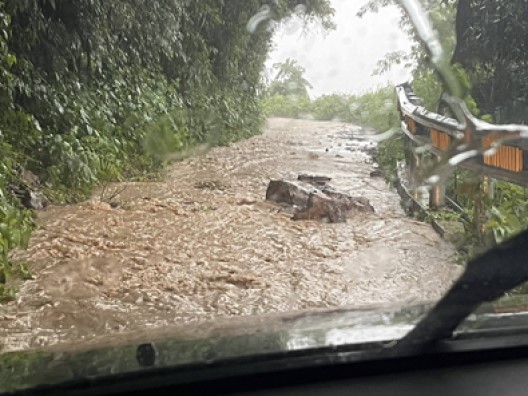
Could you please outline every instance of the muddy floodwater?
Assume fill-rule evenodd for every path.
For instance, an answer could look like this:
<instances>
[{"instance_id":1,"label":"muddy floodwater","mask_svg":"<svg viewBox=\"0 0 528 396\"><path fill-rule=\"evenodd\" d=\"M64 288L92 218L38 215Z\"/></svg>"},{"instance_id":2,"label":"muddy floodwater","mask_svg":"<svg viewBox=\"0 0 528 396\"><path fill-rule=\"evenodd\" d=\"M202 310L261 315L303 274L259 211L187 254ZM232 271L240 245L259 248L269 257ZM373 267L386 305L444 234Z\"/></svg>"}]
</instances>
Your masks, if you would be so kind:
<instances>
[{"instance_id":1,"label":"muddy floodwater","mask_svg":"<svg viewBox=\"0 0 528 396\"><path fill-rule=\"evenodd\" d=\"M35 278L22 284L16 300L0 306L0 352L84 340L111 334L121 335L138 330L178 325L224 317L342 306L364 306L369 304L428 301L438 299L460 273L460 267L454 263L454 249L437 235L430 226L406 217L397 194L382 178L368 176L374 168L364 144L352 137L369 132L357 127L340 123L270 119L263 135L225 147L214 148L205 154L173 163L162 182L117 183L94 193L93 200L78 205L48 208L40 214L28 251L16 252L15 258L27 260ZM368 198L376 213L356 213L345 223L331 224L313 221L294 221L279 205L264 201L269 179L295 179L299 173L314 173L332 177L332 185L341 191ZM110 204L104 201L114 195Z\"/></svg>"}]
</instances>

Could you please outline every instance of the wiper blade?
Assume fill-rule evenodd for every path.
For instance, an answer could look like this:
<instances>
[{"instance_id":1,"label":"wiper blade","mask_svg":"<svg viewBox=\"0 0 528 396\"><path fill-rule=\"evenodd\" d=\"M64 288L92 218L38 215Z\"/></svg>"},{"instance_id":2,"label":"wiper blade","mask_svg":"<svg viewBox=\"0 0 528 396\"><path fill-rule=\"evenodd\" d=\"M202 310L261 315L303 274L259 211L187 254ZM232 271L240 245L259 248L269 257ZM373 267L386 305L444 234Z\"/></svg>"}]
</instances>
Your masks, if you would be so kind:
<instances>
[{"instance_id":1,"label":"wiper blade","mask_svg":"<svg viewBox=\"0 0 528 396\"><path fill-rule=\"evenodd\" d=\"M464 272L444 296L413 329L392 348L388 350L390 354L398 355L417 352L426 348L436 342L451 336L456 328L477 308L484 302L494 301L508 291L528 280L528 229L513 238L469 262Z\"/></svg>"}]
</instances>

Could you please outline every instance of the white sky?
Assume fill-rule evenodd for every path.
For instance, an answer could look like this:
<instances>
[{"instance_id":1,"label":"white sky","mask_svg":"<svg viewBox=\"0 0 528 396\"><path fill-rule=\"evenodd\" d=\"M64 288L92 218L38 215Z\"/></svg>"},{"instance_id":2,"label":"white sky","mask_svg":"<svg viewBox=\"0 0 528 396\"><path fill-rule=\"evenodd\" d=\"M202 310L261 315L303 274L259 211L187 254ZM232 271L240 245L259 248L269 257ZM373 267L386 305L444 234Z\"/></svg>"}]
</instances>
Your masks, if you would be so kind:
<instances>
[{"instance_id":1,"label":"white sky","mask_svg":"<svg viewBox=\"0 0 528 396\"><path fill-rule=\"evenodd\" d=\"M358 94L384 85L388 82L397 83L409 80L410 72L401 67L395 68L383 76L372 76L371 74L378 60L382 59L386 53L397 50L408 50L410 46L407 36L399 29L400 11L395 7L388 7L375 14L370 12L362 18L356 18L356 12L367 0L332 0L331 2L336 11L334 20L338 28L326 35L317 28L303 34L301 23L296 20L292 20L277 32L275 38L275 49L271 54L267 64L268 69L276 62L282 62L288 58L293 58L306 69L305 77L314 87L310 94L313 97L336 92Z\"/></svg>"}]
</instances>

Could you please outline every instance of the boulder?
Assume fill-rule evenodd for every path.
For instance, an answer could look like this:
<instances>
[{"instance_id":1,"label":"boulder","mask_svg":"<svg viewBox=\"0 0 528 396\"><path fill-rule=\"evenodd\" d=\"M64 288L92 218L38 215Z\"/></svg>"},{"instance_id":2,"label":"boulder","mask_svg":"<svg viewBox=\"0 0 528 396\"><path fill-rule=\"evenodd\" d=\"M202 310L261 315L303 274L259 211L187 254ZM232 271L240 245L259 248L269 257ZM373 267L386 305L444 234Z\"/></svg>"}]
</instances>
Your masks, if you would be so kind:
<instances>
[{"instance_id":1,"label":"boulder","mask_svg":"<svg viewBox=\"0 0 528 396\"><path fill-rule=\"evenodd\" d=\"M346 213L347 215L346 202L332 198L322 192L316 192L311 194L310 195L307 204L304 208L297 210L292 218L294 220L326 220L331 223L335 223L346 222Z\"/></svg>"},{"instance_id":2,"label":"boulder","mask_svg":"<svg viewBox=\"0 0 528 396\"><path fill-rule=\"evenodd\" d=\"M373 178L383 177L383 173L382 170L378 169L377 169L370 172L370 177Z\"/></svg>"},{"instance_id":3,"label":"boulder","mask_svg":"<svg viewBox=\"0 0 528 396\"><path fill-rule=\"evenodd\" d=\"M41 210L45 208L49 203L46 197L39 193L28 189L25 192L23 197L21 201L24 206L29 209L37 210Z\"/></svg>"},{"instance_id":4,"label":"boulder","mask_svg":"<svg viewBox=\"0 0 528 396\"><path fill-rule=\"evenodd\" d=\"M8 187L8 192L13 196L19 199L20 202L25 208L35 210L41 210L45 208L49 203L48 199L42 194L38 192L33 190L26 186L18 186L10 184Z\"/></svg>"},{"instance_id":5,"label":"boulder","mask_svg":"<svg viewBox=\"0 0 528 396\"><path fill-rule=\"evenodd\" d=\"M353 197L348 194L337 191L328 188L323 190L324 194L344 204L347 211L353 211L353 210L365 213L373 213L375 212L373 207L368 199L364 197Z\"/></svg>"},{"instance_id":6,"label":"boulder","mask_svg":"<svg viewBox=\"0 0 528 396\"><path fill-rule=\"evenodd\" d=\"M266 200L277 202L299 207L306 207L310 194L318 190L309 184L300 182L292 182L280 180L271 180L269 183L266 193Z\"/></svg>"},{"instance_id":7,"label":"boulder","mask_svg":"<svg viewBox=\"0 0 528 396\"><path fill-rule=\"evenodd\" d=\"M309 175L298 175L298 181L290 182L292 181L274 180L270 181L266 193L266 199L278 203L291 206L294 211L293 220L325 220L332 223L345 222L348 215L354 212L369 213L374 213L374 209L367 198L361 197L354 197L342 192L335 190L326 184L331 179L323 176Z\"/></svg>"}]
</instances>

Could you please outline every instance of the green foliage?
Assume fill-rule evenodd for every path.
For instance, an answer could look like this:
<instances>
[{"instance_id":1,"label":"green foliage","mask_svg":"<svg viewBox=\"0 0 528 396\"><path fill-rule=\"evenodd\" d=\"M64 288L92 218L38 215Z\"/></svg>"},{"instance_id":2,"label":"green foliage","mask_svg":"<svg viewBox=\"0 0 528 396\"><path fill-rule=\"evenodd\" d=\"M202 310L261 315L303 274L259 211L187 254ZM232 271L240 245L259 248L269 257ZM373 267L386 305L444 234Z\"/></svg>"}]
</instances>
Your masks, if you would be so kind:
<instances>
[{"instance_id":1,"label":"green foliage","mask_svg":"<svg viewBox=\"0 0 528 396\"><path fill-rule=\"evenodd\" d=\"M411 49L407 52L401 51L391 52L386 55L385 58L379 61L377 67L374 71L374 74L382 74L389 70L394 65L403 64L408 68L414 67L417 72L431 67L431 61L429 52L424 46L415 30L412 22L406 14L402 13L400 25L411 40ZM437 36L443 49L444 61L449 61L454 50L456 39L455 29L456 9L456 1L452 0L422 0L420 3L437 32ZM382 8L391 5L401 5L401 2L394 0L369 0L366 4L361 7L357 15L361 17L370 12L377 12Z\"/></svg>"},{"instance_id":2,"label":"green foliage","mask_svg":"<svg viewBox=\"0 0 528 396\"><path fill-rule=\"evenodd\" d=\"M421 71L416 72L413 81L413 89L416 95L422 99L425 108L431 111L436 112L441 97L443 92L443 86L434 71L430 69L426 69Z\"/></svg>"},{"instance_id":3,"label":"green foliage","mask_svg":"<svg viewBox=\"0 0 528 396\"><path fill-rule=\"evenodd\" d=\"M397 111L394 87L389 86L357 96L340 94L324 95L311 101L305 97L277 95L268 96L263 101L263 105L266 115L271 116L297 118L308 118L318 120L331 120L352 123L373 128L380 131L384 131L399 125L399 115Z\"/></svg>"},{"instance_id":4,"label":"green foliage","mask_svg":"<svg viewBox=\"0 0 528 396\"><path fill-rule=\"evenodd\" d=\"M266 89L264 97L262 99L262 108L265 115L270 116L292 118L303 118L307 117L310 110L310 99L307 90L313 86L305 79L304 74L305 70L302 66L298 65L296 60L288 58L285 62L273 64L277 74L273 80Z\"/></svg>"},{"instance_id":5,"label":"green foliage","mask_svg":"<svg viewBox=\"0 0 528 396\"><path fill-rule=\"evenodd\" d=\"M444 85L440 80L437 73L433 69L427 68L417 69L414 74L413 87L414 92L423 100L424 107L433 112L443 112L447 110L447 104L443 103L441 99L444 92ZM482 115L480 110L475 100L471 94L472 84L468 74L461 65L455 63L452 68L453 73L459 85L461 96L471 113L477 117L491 121L490 115ZM448 112L448 115L453 115Z\"/></svg>"},{"instance_id":6,"label":"green foliage","mask_svg":"<svg viewBox=\"0 0 528 396\"><path fill-rule=\"evenodd\" d=\"M525 64L528 57L528 27L525 16L528 11L528 2L522 1L459 0L457 4L457 16L456 20L457 34L457 44L454 56L454 61L462 64L469 73L472 81L472 94L483 111L494 115L497 120L502 123L527 121L528 97L528 75L526 71Z\"/></svg>"},{"instance_id":7,"label":"green foliage","mask_svg":"<svg viewBox=\"0 0 528 396\"><path fill-rule=\"evenodd\" d=\"M465 237L464 250L468 257L472 257L508 239L524 229L528 224L528 192L524 188L508 182L495 181L494 194L490 195L484 191L481 177L473 172L465 170L459 170L448 184L446 191L449 196L454 197L464 211L459 215L465 226Z\"/></svg>"},{"instance_id":8,"label":"green foliage","mask_svg":"<svg viewBox=\"0 0 528 396\"><path fill-rule=\"evenodd\" d=\"M277 74L273 81L269 86L268 91L271 96L275 95L304 97L308 98L308 89L312 88L312 86L304 77L305 68L297 64L296 60L288 58L285 62L274 64L274 68L277 70Z\"/></svg>"},{"instance_id":9,"label":"green foliage","mask_svg":"<svg viewBox=\"0 0 528 396\"><path fill-rule=\"evenodd\" d=\"M399 126L399 114L397 110L395 91L393 86L386 86L375 91L366 93L359 96L350 98L349 103L350 118L347 121L353 122L376 129L380 131L385 131L391 128Z\"/></svg>"},{"instance_id":10,"label":"green foliage","mask_svg":"<svg viewBox=\"0 0 528 396\"><path fill-rule=\"evenodd\" d=\"M312 102L309 110L312 116L317 120L331 121L334 120L345 120L350 119L353 108L352 105L351 97L346 95L332 94L330 95L324 95L317 98Z\"/></svg>"},{"instance_id":11,"label":"green foliage","mask_svg":"<svg viewBox=\"0 0 528 396\"><path fill-rule=\"evenodd\" d=\"M262 106L264 113L268 116L291 118L305 118L309 116L311 109L310 99L306 97L291 96L287 96L276 94L264 98L262 102Z\"/></svg>"},{"instance_id":12,"label":"green foliage","mask_svg":"<svg viewBox=\"0 0 528 396\"><path fill-rule=\"evenodd\" d=\"M451 59L451 63L462 89L460 95L466 102L474 114L488 121L503 123L526 123L528 111L528 76L525 65L528 58L528 28L525 17L528 11L527 1L463 0L425 0L420 2L433 24L447 59ZM381 74L388 70L394 65L403 63L410 67L414 67L417 74L414 78L429 77L431 66L428 52L424 47L416 33L409 18L403 13L401 25L413 42L411 52L392 52L379 62L376 73ZM369 12L377 12L381 7L399 3L393 0L370 0L360 9L359 16ZM435 91L431 96L423 96L431 110L436 109L431 104L438 95L437 81L429 88ZM463 70L464 77L459 73Z\"/></svg>"},{"instance_id":13,"label":"green foliage","mask_svg":"<svg viewBox=\"0 0 528 396\"><path fill-rule=\"evenodd\" d=\"M10 260L8 256L9 251L18 247L26 249L33 226L32 217L30 211L21 211L17 208L7 203L5 199L2 195L2 191L0 188L0 301L11 298L14 290L11 286L6 285L14 276L18 276L24 279L30 278L31 275L26 265L22 263L15 263Z\"/></svg>"},{"instance_id":14,"label":"green foliage","mask_svg":"<svg viewBox=\"0 0 528 396\"><path fill-rule=\"evenodd\" d=\"M414 68L413 79L414 92L424 100L425 108L452 116L448 105L440 99L446 87L439 74L447 72L456 79L458 87L455 94L463 100L474 115L489 122L506 123L512 122L526 123L528 111L528 76L525 65L528 58L528 27L526 20L528 5L527 1L459 0L426 0L420 1L437 32L445 54L452 57L450 67L442 60L443 67L430 65L430 54L417 35L409 18L404 13L401 23L414 43L410 52L392 52L379 62L376 73L384 73L394 65L403 63ZM465 228L464 255L470 257L509 238L524 229L528 223L528 196L523 188L509 183L497 182L495 197L491 197L483 191L481 177L471 172L458 170L448 185L448 195L455 197L464 211L459 215L449 215L451 221L463 220ZM370 12L377 12L380 8L397 2L393 0L371 0L359 11L360 16ZM431 215L437 218L445 216L437 212Z\"/></svg>"},{"instance_id":15,"label":"green foliage","mask_svg":"<svg viewBox=\"0 0 528 396\"><path fill-rule=\"evenodd\" d=\"M505 240L523 230L528 225L528 194L526 189L511 183L503 182L496 182L495 198L491 201L490 218L486 224L486 228L492 231L496 244Z\"/></svg>"},{"instance_id":16,"label":"green foliage","mask_svg":"<svg viewBox=\"0 0 528 396\"><path fill-rule=\"evenodd\" d=\"M462 213L454 212L450 210L440 209L442 210L432 211L427 214L426 221L436 220L439 221L461 221L463 216L463 214Z\"/></svg>"},{"instance_id":17,"label":"green foliage","mask_svg":"<svg viewBox=\"0 0 528 396\"><path fill-rule=\"evenodd\" d=\"M405 159L404 142L404 138L402 134L394 134L387 139L381 141L378 145L378 150L376 159L384 173L387 180L391 182L395 180L397 175L397 164Z\"/></svg>"}]
</instances>

